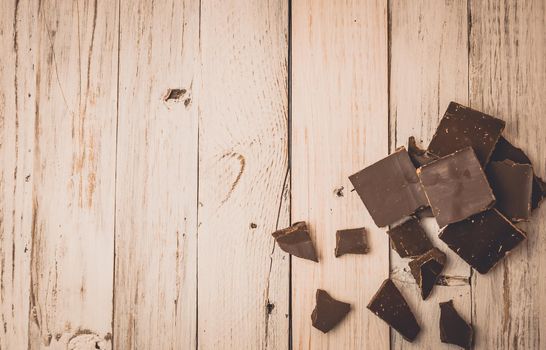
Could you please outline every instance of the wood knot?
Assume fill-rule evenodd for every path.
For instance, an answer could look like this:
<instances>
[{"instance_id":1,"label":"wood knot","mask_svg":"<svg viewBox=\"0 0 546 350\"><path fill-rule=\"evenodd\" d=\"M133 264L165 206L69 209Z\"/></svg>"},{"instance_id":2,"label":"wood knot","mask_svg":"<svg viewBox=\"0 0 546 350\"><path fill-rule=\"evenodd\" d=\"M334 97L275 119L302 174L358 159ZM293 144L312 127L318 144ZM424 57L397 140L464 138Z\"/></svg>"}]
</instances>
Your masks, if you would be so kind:
<instances>
[{"instance_id":1,"label":"wood knot","mask_svg":"<svg viewBox=\"0 0 546 350\"><path fill-rule=\"evenodd\" d=\"M173 89L168 89L166 93L164 94L163 99L166 102L172 101L176 102L182 99L182 97L186 94L187 90L185 89L175 88Z\"/></svg>"}]
</instances>

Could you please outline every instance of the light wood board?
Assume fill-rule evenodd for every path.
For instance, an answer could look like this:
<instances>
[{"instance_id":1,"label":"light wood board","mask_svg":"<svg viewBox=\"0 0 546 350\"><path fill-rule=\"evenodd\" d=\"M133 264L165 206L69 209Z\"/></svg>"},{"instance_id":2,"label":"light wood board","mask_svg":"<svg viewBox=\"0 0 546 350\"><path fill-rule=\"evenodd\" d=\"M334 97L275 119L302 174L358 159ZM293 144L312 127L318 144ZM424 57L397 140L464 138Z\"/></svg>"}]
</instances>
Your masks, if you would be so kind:
<instances>
[{"instance_id":1,"label":"light wood board","mask_svg":"<svg viewBox=\"0 0 546 350\"><path fill-rule=\"evenodd\" d=\"M388 154L387 43L387 1L323 1L299 0L292 3L292 178L292 222L304 220L308 222L318 252L320 264L292 257L292 325L294 349L389 349L389 327L366 309L367 303L388 275L388 240L385 231L374 225L358 195L352 189L347 177ZM311 314L315 304L316 288L324 289L337 299L350 303L353 309L344 321L327 335L311 326ZM334 258L335 230L366 226L371 250L368 255L350 255Z\"/></svg>"},{"instance_id":2,"label":"light wood board","mask_svg":"<svg viewBox=\"0 0 546 350\"><path fill-rule=\"evenodd\" d=\"M218 2L203 0L201 4L200 39L201 75L199 102L199 219L198 242L198 349L282 349L288 347L289 257L276 248L271 233L278 227L287 226L288 142L288 1L254 2L231 0Z\"/></svg>"}]
</instances>

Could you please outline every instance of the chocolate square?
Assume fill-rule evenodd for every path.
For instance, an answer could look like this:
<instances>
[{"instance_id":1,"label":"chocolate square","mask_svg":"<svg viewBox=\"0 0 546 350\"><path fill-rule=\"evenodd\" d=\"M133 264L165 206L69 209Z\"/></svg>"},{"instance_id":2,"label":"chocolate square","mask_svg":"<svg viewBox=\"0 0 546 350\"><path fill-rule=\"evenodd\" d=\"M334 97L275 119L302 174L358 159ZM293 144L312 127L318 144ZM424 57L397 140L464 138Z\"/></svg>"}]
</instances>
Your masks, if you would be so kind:
<instances>
[{"instance_id":1,"label":"chocolate square","mask_svg":"<svg viewBox=\"0 0 546 350\"><path fill-rule=\"evenodd\" d=\"M473 328L458 314L453 305L453 301L449 300L448 302L443 302L439 303L441 311L439 326L440 326L440 337L442 342L445 343L457 345L464 349L471 349L473 342Z\"/></svg>"},{"instance_id":2,"label":"chocolate square","mask_svg":"<svg viewBox=\"0 0 546 350\"><path fill-rule=\"evenodd\" d=\"M306 222L296 222L290 227L275 231L272 235L281 249L290 254L301 258L318 262L318 259L315 248L311 239Z\"/></svg>"},{"instance_id":3,"label":"chocolate square","mask_svg":"<svg viewBox=\"0 0 546 350\"><path fill-rule=\"evenodd\" d=\"M451 101L429 145L428 150L431 153L442 157L469 146L473 148L479 161L482 165L486 165L505 126L505 122L501 120Z\"/></svg>"},{"instance_id":4,"label":"chocolate square","mask_svg":"<svg viewBox=\"0 0 546 350\"><path fill-rule=\"evenodd\" d=\"M491 207L495 203L495 198L487 181L486 177L474 152L470 146L423 166L417 170L418 174L437 222L440 227L463 220L474 214L481 212Z\"/></svg>"},{"instance_id":5,"label":"chocolate square","mask_svg":"<svg viewBox=\"0 0 546 350\"><path fill-rule=\"evenodd\" d=\"M411 342L415 340L420 331L420 327L417 322L414 315L406 301L396 286L390 279L386 279L368 304L367 308L387 323L391 327L397 331L407 340Z\"/></svg>"},{"instance_id":6,"label":"chocolate square","mask_svg":"<svg viewBox=\"0 0 546 350\"><path fill-rule=\"evenodd\" d=\"M505 216L512 221L516 222L527 220L531 212L531 200L533 181L533 170L531 165L527 164L518 164L508 159L500 162L496 161L490 162L485 170L496 199L495 207Z\"/></svg>"},{"instance_id":7,"label":"chocolate square","mask_svg":"<svg viewBox=\"0 0 546 350\"><path fill-rule=\"evenodd\" d=\"M414 167L405 148L401 147L392 154L381 160L350 176L349 178L355 189L367 208L372 218L377 226L382 227L392 224L410 215L420 208L427 206L428 203L422 189Z\"/></svg>"},{"instance_id":8,"label":"chocolate square","mask_svg":"<svg viewBox=\"0 0 546 350\"><path fill-rule=\"evenodd\" d=\"M510 251L526 238L526 234L511 223L511 222L495 209L492 209L473 216L463 221L448 225L444 230L440 232L439 237L444 242L458 255L481 274L485 274Z\"/></svg>"},{"instance_id":9,"label":"chocolate square","mask_svg":"<svg viewBox=\"0 0 546 350\"><path fill-rule=\"evenodd\" d=\"M446 262L446 254L436 248L429 249L429 251L409 262L410 270L417 283L421 290L422 299L425 300L430 294L443 269Z\"/></svg>"},{"instance_id":10,"label":"chocolate square","mask_svg":"<svg viewBox=\"0 0 546 350\"><path fill-rule=\"evenodd\" d=\"M401 258L418 256L425 253L433 247L425 232L421 226L418 220L413 217L399 225L388 230L387 233L390 237L392 244L392 248L398 253Z\"/></svg>"},{"instance_id":11,"label":"chocolate square","mask_svg":"<svg viewBox=\"0 0 546 350\"><path fill-rule=\"evenodd\" d=\"M336 241L335 256L339 257L345 254L366 254L369 250L369 248L366 237L366 229L363 227L359 228L339 230L336 233Z\"/></svg>"}]
</instances>

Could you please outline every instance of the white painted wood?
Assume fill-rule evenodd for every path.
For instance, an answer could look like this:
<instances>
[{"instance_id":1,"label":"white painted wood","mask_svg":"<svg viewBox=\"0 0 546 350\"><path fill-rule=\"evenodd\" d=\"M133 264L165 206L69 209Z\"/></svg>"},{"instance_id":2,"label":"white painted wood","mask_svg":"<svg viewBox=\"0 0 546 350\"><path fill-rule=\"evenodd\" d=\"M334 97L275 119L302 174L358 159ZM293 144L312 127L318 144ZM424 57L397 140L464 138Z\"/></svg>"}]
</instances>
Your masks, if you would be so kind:
<instances>
[{"instance_id":1,"label":"white painted wood","mask_svg":"<svg viewBox=\"0 0 546 350\"><path fill-rule=\"evenodd\" d=\"M376 227L356 192L352 192L348 176L386 156L388 152L387 45L387 1L326 1L296 0L292 5L292 221L308 220L321 263L292 258L292 307L293 349L389 349L389 327L366 309L366 305L388 274L388 240L385 231ZM343 322L326 335L312 327L310 316L315 304L315 293L317 288L325 289L335 298L352 304L352 311ZM366 255L351 255L334 258L335 230L360 226L367 227L371 252ZM343 196L338 196L335 191L343 187Z\"/></svg>"},{"instance_id":2,"label":"white painted wood","mask_svg":"<svg viewBox=\"0 0 546 350\"><path fill-rule=\"evenodd\" d=\"M35 50L35 9L36 3L32 1L18 3L11 1L0 1L0 50L2 54L0 61L0 238L0 349L25 349L28 345L31 239L32 211L32 176L34 135L35 81L34 76Z\"/></svg>"},{"instance_id":3,"label":"white painted wood","mask_svg":"<svg viewBox=\"0 0 546 350\"><path fill-rule=\"evenodd\" d=\"M544 134L544 113L546 106L544 91L546 79L546 4L543 0L526 1L471 1L470 71L471 103L472 107L502 118L507 122L505 136L528 154L538 175L546 176L546 138ZM546 285L546 207L543 203L541 208L533 213L530 222L521 226L527 233L528 239L518 247L502 262L486 275L475 274L473 288L474 318L478 329L476 349L543 349L546 345L546 297L544 292Z\"/></svg>"},{"instance_id":4,"label":"white painted wood","mask_svg":"<svg viewBox=\"0 0 546 350\"><path fill-rule=\"evenodd\" d=\"M41 1L36 12L28 11L24 16L36 16L37 45L31 49L36 53L35 72L35 130L33 171L31 176L33 188L32 244L29 347L33 349L91 349L95 347L111 349L113 245L115 172L117 68L117 10L107 4L89 1Z\"/></svg>"},{"instance_id":5,"label":"white painted wood","mask_svg":"<svg viewBox=\"0 0 546 350\"><path fill-rule=\"evenodd\" d=\"M287 226L288 118L287 80L288 74L288 1L257 2L235 0L217 1L202 0L201 5L201 91L199 103L199 174L198 297L198 347L202 349L282 349L288 347L288 295L289 272L288 257L276 248L271 233L278 227ZM267 306L268 302L275 306L269 314Z\"/></svg>"},{"instance_id":6,"label":"white painted wood","mask_svg":"<svg viewBox=\"0 0 546 350\"><path fill-rule=\"evenodd\" d=\"M390 14L391 22L390 99L390 121L392 150L400 146L407 146L409 136L414 136L423 148L427 147L450 101L467 104L468 97L467 0L448 1L424 0L415 1L405 0L391 2ZM471 317L470 283L470 267L452 251L438 237L439 229L433 217L422 220L422 224L433 244L447 254L447 263L442 275L456 277L447 279L451 286L436 286L431 295L423 302L418 288L408 266L409 259L402 259L391 249L391 275L412 307L422 329L418 339L412 343L407 342L395 331L391 332L392 347L396 349L448 349L452 346L441 343L439 335L439 323L440 311L438 303L453 299L457 310L470 322Z\"/></svg>"},{"instance_id":7,"label":"white painted wood","mask_svg":"<svg viewBox=\"0 0 546 350\"><path fill-rule=\"evenodd\" d=\"M196 317L197 211L197 124L199 81L199 3L194 1L164 1L158 2L121 0L120 7L119 114L117 162L116 245L114 340L116 349L190 349L195 347ZM180 94L168 100L169 89L181 89Z\"/></svg>"}]
</instances>

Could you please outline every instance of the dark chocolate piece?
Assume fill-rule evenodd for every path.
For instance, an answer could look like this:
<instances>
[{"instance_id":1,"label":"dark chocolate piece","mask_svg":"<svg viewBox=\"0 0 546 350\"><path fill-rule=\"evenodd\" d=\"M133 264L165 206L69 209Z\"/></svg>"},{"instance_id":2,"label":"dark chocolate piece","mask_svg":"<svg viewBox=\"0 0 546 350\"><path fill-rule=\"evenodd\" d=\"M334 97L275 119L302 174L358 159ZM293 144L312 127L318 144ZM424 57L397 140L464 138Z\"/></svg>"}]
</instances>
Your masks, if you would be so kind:
<instances>
[{"instance_id":1,"label":"dark chocolate piece","mask_svg":"<svg viewBox=\"0 0 546 350\"><path fill-rule=\"evenodd\" d=\"M495 208L473 216L463 221L448 225L444 230L440 232L439 237L444 242L456 253L464 260L475 269L482 274L486 273L510 251L526 238L526 234L515 226L499 212Z\"/></svg>"},{"instance_id":2,"label":"dark chocolate piece","mask_svg":"<svg viewBox=\"0 0 546 350\"><path fill-rule=\"evenodd\" d=\"M430 294L444 267L446 260L446 254L436 248L429 249L429 251L409 262L409 266L412 274L421 290L422 299L425 300Z\"/></svg>"},{"instance_id":3,"label":"dark chocolate piece","mask_svg":"<svg viewBox=\"0 0 546 350\"><path fill-rule=\"evenodd\" d=\"M311 316L313 326L324 333L326 333L335 327L340 322L343 320L350 310L350 304L333 299L325 290L318 289L316 293L316 305Z\"/></svg>"},{"instance_id":4,"label":"dark chocolate piece","mask_svg":"<svg viewBox=\"0 0 546 350\"><path fill-rule=\"evenodd\" d=\"M410 136L408 140L408 153L412 162L416 168L418 168L423 165L431 162L439 157L435 155L430 153L426 150L422 149L417 146L414 136Z\"/></svg>"},{"instance_id":5,"label":"dark chocolate piece","mask_svg":"<svg viewBox=\"0 0 546 350\"><path fill-rule=\"evenodd\" d=\"M507 159L503 161L491 161L486 168L486 173L496 199L495 207L505 216L509 219L516 222L527 220L531 212L531 199L533 179L533 170L531 165L527 164L519 164Z\"/></svg>"},{"instance_id":6,"label":"dark chocolate piece","mask_svg":"<svg viewBox=\"0 0 546 350\"><path fill-rule=\"evenodd\" d=\"M441 312L439 325L440 327L440 338L443 343L453 344L465 349L471 349L473 342L473 328L458 314L453 305L453 301L451 301L439 303Z\"/></svg>"},{"instance_id":7,"label":"dark chocolate piece","mask_svg":"<svg viewBox=\"0 0 546 350\"><path fill-rule=\"evenodd\" d=\"M427 206L428 203L422 189L414 167L405 148L401 147L392 154L349 177L351 182L367 208L372 218L377 226L382 227L392 224L414 213L417 209Z\"/></svg>"},{"instance_id":8,"label":"dark chocolate piece","mask_svg":"<svg viewBox=\"0 0 546 350\"><path fill-rule=\"evenodd\" d=\"M463 220L474 214L481 212L491 207L495 202L495 198L487 181L486 177L474 152L470 146L421 167L417 171L427 197L437 222L440 227Z\"/></svg>"},{"instance_id":9,"label":"dark chocolate piece","mask_svg":"<svg viewBox=\"0 0 546 350\"><path fill-rule=\"evenodd\" d=\"M418 256L425 253L433 247L431 242L426 235L418 220L414 218L410 218L410 219L399 225L390 229L387 232L390 237L392 243L391 246L397 252L401 258Z\"/></svg>"},{"instance_id":10,"label":"dark chocolate piece","mask_svg":"<svg viewBox=\"0 0 546 350\"><path fill-rule=\"evenodd\" d=\"M292 255L302 258L318 262L318 258L312 241L310 237L308 228L306 222L296 222L290 227L276 231L272 235L276 240L277 243L282 250Z\"/></svg>"},{"instance_id":11,"label":"dark chocolate piece","mask_svg":"<svg viewBox=\"0 0 546 350\"><path fill-rule=\"evenodd\" d=\"M391 327L397 331L407 340L411 342L415 339L420 331L420 328L408 304L396 286L390 279L386 279L368 304L367 308L387 323Z\"/></svg>"},{"instance_id":12,"label":"dark chocolate piece","mask_svg":"<svg viewBox=\"0 0 546 350\"><path fill-rule=\"evenodd\" d=\"M478 159L482 165L487 164L495 146L505 126L505 122L501 120L451 101L430 143L428 149L430 153L443 157L461 149L471 146L474 150Z\"/></svg>"},{"instance_id":13,"label":"dark chocolate piece","mask_svg":"<svg viewBox=\"0 0 546 350\"><path fill-rule=\"evenodd\" d=\"M366 229L364 227L360 228L339 230L336 233L336 241L335 256L337 257L341 256L345 254L365 254L369 251L369 247L367 243L366 234Z\"/></svg>"},{"instance_id":14,"label":"dark chocolate piece","mask_svg":"<svg viewBox=\"0 0 546 350\"><path fill-rule=\"evenodd\" d=\"M496 161L511 160L516 163L532 165L530 160L527 156L521 149L514 146L507 140L501 136L491 157L491 161ZM533 179L531 201L531 206L532 210L538 208L541 202L546 196L546 186L542 180L542 179L535 175L534 174Z\"/></svg>"}]
</instances>

